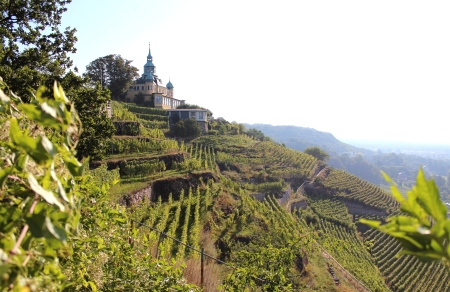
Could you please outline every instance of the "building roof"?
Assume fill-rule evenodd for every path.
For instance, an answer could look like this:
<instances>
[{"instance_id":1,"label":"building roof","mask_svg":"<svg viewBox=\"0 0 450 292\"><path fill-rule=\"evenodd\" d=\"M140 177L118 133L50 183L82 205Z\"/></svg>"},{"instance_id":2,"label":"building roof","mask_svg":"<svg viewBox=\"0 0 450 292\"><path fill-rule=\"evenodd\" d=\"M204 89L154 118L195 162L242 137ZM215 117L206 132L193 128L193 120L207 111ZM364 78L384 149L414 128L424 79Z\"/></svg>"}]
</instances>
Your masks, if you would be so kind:
<instances>
[{"instance_id":1,"label":"building roof","mask_svg":"<svg viewBox=\"0 0 450 292\"><path fill-rule=\"evenodd\" d=\"M171 82L169 78L169 81L166 86L167 89L173 89L174 88L172 83Z\"/></svg>"},{"instance_id":2,"label":"building roof","mask_svg":"<svg viewBox=\"0 0 450 292\"><path fill-rule=\"evenodd\" d=\"M205 112L208 110L198 109L168 109L165 111L183 111L198 112Z\"/></svg>"},{"instance_id":3,"label":"building roof","mask_svg":"<svg viewBox=\"0 0 450 292\"><path fill-rule=\"evenodd\" d=\"M152 64L152 60L147 60L146 65L145 63L144 67L155 67L153 63Z\"/></svg>"},{"instance_id":4,"label":"building roof","mask_svg":"<svg viewBox=\"0 0 450 292\"><path fill-rule=\"evenodd\" d=\"M155 67L153 63L152 62L152 58L150 48L150 42L149 44L149 52L147 58L147 63L143 66L146 67Z\"/></svg>"},{"instance_id":5,"label":"building roof","mask_svg":"<svg viewBox=\"0 0 450 292\"><path fill-rule=\"evenodd\" d=\"M148 80L153 80L154 78L151 72L147 72L149 73L145 73L145 79Z\"/></svg>"}]
</instances>

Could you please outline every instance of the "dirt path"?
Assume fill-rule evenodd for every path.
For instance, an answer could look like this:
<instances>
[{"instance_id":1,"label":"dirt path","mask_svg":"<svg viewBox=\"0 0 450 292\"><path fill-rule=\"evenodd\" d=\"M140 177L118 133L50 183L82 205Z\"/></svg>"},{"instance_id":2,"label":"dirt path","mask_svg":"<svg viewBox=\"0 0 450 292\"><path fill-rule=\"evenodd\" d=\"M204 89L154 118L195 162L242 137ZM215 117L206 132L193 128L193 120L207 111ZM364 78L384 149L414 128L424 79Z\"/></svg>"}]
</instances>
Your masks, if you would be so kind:
<instances>
[{"instance_id":1,"label":"dirt path","mask_svg":"<svg viewBox=\"0 0 450 292\"><path fill-rule=\"evenodd\" d=\"M317 246L319 246L322 251L323 257L335 263L335 268L339 270L341 274L343 274L347 280L351 283L356 290L362 292L371 292L371 290L365 286L365 285L349 272L330 254L318 243L316 242ZM296 191L293 196L292 194L288 197L289 199L284 207L290 214L290 206L292 203L307 199L304 195L304 186L308 184L313 184L316 178L323 175L327 168L325 167L316 174L314 176L311 180L306 180ZM281 199L278 201L282 207ZM284 199L283 203L287 201Z\"/></svg>"},{"instance_id":2,"label":"dirt path","mask_svg":"<svg viewBox=\"0 0 450 292\"><path fill-rule=\"evenodd\" d=\"M357 291L366 292L370 292L372 291L368 288L361 282L349 272L331 255L322 247L319 245L320 249L321 247L323 257L334 262L336 270L337 268L353 286Z\"/></svg>"}]
</instances>

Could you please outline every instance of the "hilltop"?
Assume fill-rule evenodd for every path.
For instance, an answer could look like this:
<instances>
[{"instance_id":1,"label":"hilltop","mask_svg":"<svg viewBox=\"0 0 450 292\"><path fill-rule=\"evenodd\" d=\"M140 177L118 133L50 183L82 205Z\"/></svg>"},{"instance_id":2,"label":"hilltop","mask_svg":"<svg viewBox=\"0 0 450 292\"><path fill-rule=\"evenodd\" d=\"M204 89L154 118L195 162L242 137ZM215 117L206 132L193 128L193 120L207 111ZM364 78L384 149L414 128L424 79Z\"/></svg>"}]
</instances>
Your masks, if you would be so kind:
<instances>
[{"instance_id":1,"label":"hilltop","mask_svg":"<svg viewBox=\"0 0 450 292\"><path fill-rule=\"evenodd\" d=\"M320 131L310 128L295 126L276 126L265 124L243 124L248 128L254 128L259 130L279 143L283 143L290 148L301 151L309 147L319 147L333 155L337 155L347 153L369 155L373 153L373 151L353 146L337 139L330 133Z\"/></svg>"}]
</instances>

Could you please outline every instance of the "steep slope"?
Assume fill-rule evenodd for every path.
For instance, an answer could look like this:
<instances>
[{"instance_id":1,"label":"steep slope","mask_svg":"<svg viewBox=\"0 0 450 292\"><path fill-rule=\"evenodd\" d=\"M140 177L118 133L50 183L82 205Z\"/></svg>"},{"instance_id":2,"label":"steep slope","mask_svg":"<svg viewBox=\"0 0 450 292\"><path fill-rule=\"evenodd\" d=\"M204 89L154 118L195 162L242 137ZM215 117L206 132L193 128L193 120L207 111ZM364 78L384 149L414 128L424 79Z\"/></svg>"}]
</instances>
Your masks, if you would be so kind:
<instances>
[{"instance_id":1,"label":"steep slope","mask_svg":"<svg viewBox=\"0 0 450 292\"><path fill-rule=\"evenodd\" d=\"M381 189L347 172L328 168L311 156L270 141L261 141L229 132L225 135L202 136L186 145L161 136L155 137L148 136L116 137L113 141L114 151L107 160L92 165L107 164L110 169L119 167L122 182L111 189L111 199L129 207L130 216L134 217L135 243L145 243L153 258L165 258L176 265L185 264L184 275L188 282L200 285L199 268L200 264L199 251L203 247L211 260L206 261L208 275L202 285L209 291L216 291L220 285L224 291L267 290L283 287L284 291L390 291L411 291L412 285L405 285L406 277L390 277L392 261L387 261L397 250L384 245L378 234L370 233L356 222L359 217L384 218L397 210L397 204L390 195ZM441 266L420 263L420 267L428 267L440 276L431 277L423 271L413 271L419 264L412 262L410 258L401 258L401 264L395 272L428 277L420 282L421 287L428 287L434 291L447 291L445 286L433 285L431 279L445 279ZM185 244L170 239L175 238Z\"/></svg>"}]
</instances>

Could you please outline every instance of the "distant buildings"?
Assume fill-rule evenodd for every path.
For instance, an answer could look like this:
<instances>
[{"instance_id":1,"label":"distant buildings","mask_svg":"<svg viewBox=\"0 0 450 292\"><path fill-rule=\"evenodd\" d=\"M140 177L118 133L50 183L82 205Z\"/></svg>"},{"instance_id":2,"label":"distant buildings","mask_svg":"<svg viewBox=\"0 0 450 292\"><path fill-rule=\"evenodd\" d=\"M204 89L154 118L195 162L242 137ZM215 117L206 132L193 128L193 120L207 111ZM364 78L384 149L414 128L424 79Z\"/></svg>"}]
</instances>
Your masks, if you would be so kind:
<instances>
[{"instance_id":1,"label":"distant buildings","mask_svg":"<svg viewBox=\"0 0 450 292\"><path fill-rule=\"evenodd\" d=\"M156 67L153 63L153 59L151 53L149 44L149 50L146 63L144 66L144 72L139 79L137 79L133 85L129 87L126 97L126 101L129 102L141 103L145 105L149 105L153 104L155 108L166 109L174 109L178 106L184 103L184 100L179 100L174 98L174 87L170 80L164 87L161 80L156 74Z\"/></svg>"},{"instance_id":2,"label":"distant buildings","mask_svg":"<svg viewBox=\"0 0 450 292\"><path fill-rule=\"evenodd\" d=\"M399 182L403 182L408 180L408 176L406 172L400 172L398 175L397 179Z\"/></svg>"},{"instance_id":3,"label":"distant buildings","mask_svg":"<svg viewBox=\"0 0 450 292\"><path fill-rule=\"evenodd\" d=\"M149 44L149 50L146 63L144 66L144 72L139 79L136 80L133 85L129 87L126 97L126 101L144 105L167 110L171 128L173 125L173 121L194 118L199 125L203 133L208 132L207 110L201 109L177 109L178 106L184 104L185 100L179 100L174 98L174 87L170 80L164 87L161 80L156 74L156 67L153 63L153 59L151 53Z\"/></svg>"}]
</instances>

